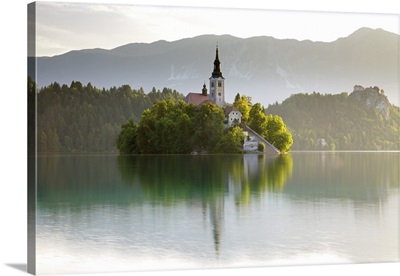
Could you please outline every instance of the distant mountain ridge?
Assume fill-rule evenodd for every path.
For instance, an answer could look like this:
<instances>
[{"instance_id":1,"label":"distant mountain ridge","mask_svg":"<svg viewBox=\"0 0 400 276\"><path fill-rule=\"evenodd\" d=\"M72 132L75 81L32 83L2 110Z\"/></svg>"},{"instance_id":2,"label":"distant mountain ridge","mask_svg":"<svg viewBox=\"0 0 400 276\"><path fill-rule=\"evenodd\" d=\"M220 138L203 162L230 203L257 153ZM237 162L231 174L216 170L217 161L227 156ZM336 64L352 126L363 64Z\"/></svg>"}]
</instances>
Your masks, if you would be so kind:
<instances>
[{"instance_id":1,"label":"distant mountain ridge","mask_svg":"<svg viewBox=\"0 0 400 276\"><path fill-rule=\"evenodd\" d=\"M99 49L91 49L72 51L58 56L37 58L37 84L41 87L54 82L69 84L74 80L85 84L89 82L96 87L105 88L127 84L136 89L143 87L146 92L154 87L158 88L169 87L185 94L189 92L200 92L203 84L208 84L208 79L211 75L216 43L218 43L222 74L226 79L226 100L232 102L237 92L251 96L254 102L260 102L265 105L288 98L292 94L303 92L308 93L315 91L323 93L336 93L349 90L357 83L365 86L376 85L382 88L392 103L399 105L399 86L398 82L399 66L399 35L379 29L361 28L347 37L340 38L332 42L313 42L308 40L300 41L292 39L277 39L266 36L254 37L243 39L228 35L205 35L169 42L160 40L152 43L132 43L109 50ZM32 76L32 67L27 70Z\"/></svg>"}]
</instances>

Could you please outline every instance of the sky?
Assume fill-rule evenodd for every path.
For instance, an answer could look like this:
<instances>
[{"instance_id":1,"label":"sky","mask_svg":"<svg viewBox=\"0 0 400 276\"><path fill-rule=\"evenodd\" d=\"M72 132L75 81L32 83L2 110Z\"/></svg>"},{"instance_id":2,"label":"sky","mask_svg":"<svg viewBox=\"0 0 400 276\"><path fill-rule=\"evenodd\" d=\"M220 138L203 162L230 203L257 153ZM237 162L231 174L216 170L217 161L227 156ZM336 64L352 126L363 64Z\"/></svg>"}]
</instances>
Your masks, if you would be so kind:
<instances>
[{"instance_id":1,"label":"sky","mask_svg":"<svg viewBox=\"0 0 400 276\"><path fill-rule=\"evenodd\" d=\"M271 9L264 7L257 9L252 6L231 6L225 9L218 6L212 7L212 3L203 2L204 6L196 7L163 6L157 5L147 6L141 1L131 1L131 2L119 4L59 2L38 2L36 18L37 29L36 36L37 41L36 56L49 56L58 55L73 50L96 48L110 49L133 42L143 42L148 43L160 40L171 41L206 34L228 34L243 38L254 36L272 36L279 39L290 38L301 40L323 41L328 42L347 36L361 27L380 28L399 34L399 15L387 13L377 13L369 11L354 12L344 11L336 12L330 11L326 12Z\"/></svg>"}]
</instances>

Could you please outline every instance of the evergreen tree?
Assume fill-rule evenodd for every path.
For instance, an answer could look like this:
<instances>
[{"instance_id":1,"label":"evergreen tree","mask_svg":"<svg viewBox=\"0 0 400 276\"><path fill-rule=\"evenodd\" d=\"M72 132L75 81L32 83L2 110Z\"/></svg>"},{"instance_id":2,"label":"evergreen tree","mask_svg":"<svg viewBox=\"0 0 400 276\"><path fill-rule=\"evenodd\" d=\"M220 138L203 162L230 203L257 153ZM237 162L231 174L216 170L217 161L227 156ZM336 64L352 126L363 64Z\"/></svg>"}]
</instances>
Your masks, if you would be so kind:
<instances>
[{"instance_id":1,"label":"evergreen tree","mask_svg":"<svg viewBox=\"0 0 400 276\"><path fill-rule=\"evenodd\" d=\"M183 95L174 90L164 88L162 92L156 90L152 95L152 99L142 89L134 90L128 85L116 87L98 89L89 82L85 87L78 81L72 81L70 85L53 83L38 90L32 79L28 78L28 104L32 107L28 116L30 123L35 117L34 111L37 110L37 123L28 124L30 133L35 133L33 128L37 125L37 148L39 152L117 152L117 146L116 140L122 124L129 120L138 121L145 109L150 108L155 101L172 99L174 103L183 98ZM29 149L35 149L34 140L30 139ZM37 103L36 108L33 107Z\"/></svg>"},{"instance_id":2,"label":"evergreen tree","mask_svg":"<svg viewBox=\"0 0 400 276\"><path fill-rule=\"evenodd\" d=\"M239 93L237 93L235 97L234 102L235 104L238 100L239 102L240 97L241 98Z\"/></svg>"}]
</instances>

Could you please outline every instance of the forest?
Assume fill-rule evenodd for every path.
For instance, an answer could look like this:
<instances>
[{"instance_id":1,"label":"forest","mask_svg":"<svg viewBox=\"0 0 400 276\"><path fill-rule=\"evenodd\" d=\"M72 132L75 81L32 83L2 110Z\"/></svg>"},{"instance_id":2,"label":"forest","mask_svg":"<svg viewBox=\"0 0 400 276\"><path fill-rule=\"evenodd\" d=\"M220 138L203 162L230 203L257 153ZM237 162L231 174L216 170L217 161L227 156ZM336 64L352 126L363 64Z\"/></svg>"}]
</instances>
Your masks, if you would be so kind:
<instances>
[{"instance_id":1,"label":"forest","mask_svg":"<svg viewBox=\"0 0 400 276\"><path fill-rule=\"evenodd\" d=\"M65 84L61 85L55 82L48 86L38 89L32 79L28 78L28 105L35 105L32 101L35 97L29 96L36 93L37 125L37 152L56 153L56 152L75 153L118 152L116 145L116 139L121 130L121 125L130 120L139 121L143 112L158 101L169 99L176 101L183 99L183 95L175 90L165 88L160 91L154 88L146 94L141 88L137 90L133 89L128 85L123 85L119 87L104 88L100 89L93 86L89 83L85 86L78 81L73 81L69 86ZM29 118L35 114L28 114ZM27 109L33 112L34 108ZM32 128L31 124L27 126Z\"/></svg>"},{"instance_id":2,"label":"forest","mask_svg":"<svg viewBox=\"0 0 400 276\"><path fill-rule=\"evenodd\" d=\"M389 103L385 95L372 95L372 96L379 99L380 107L385 107L387 112L387 117L379 108L367 104L372 101L371 94L365 93L362 91L358 93L325 94L315 93L309 94L305 93L295 94L290 97L279 104L277 103L268 106L266 110L266 114L276 114L282 117L293 136L293 143L292 150L400 150L399 141L400 133L399 129L400 115L399 107Z\"/></svg>"},{"instance_id":3,"label":"forest","mask_svg":"<svg viewBox=\"0 0 400 276\"><path fill-rule=\"evenodd\" d=\"M155 88L146 93L143 89L134 90L128 85L99 89L90 84L84 85L78 81L73 81L70 85L54 83L41 89L28 77L28 105L35 104L32 99L36 99L36 107L28 108L28 118L34 118L36 108L37 136L36 144L38 153L97 153L138 152L138 148L117 148L117 139L123 139L118 137L124 130L136 128L142 135L137 139L143 153L187 153L196 148L214 152L239 152L238 143L240 137L239 130L224 131L222 111L209 107L199 110L182 102L183 94L166 87L160 91ZM233 104L242 112L244 121L282 151L297 150L400 150L399 137L400 108L390 103L384 95L379 96L383 105L387 107L387 117L375 107L365 104L369 101L367 94L357 97L354 92L349 94L344 92L340 94L301 93L293 95L281 103L272 104L265 109L258 103L252 104L249 97L237 95ZM216 120L204 121L200 115L215 116ZM150 139L149 135L157 135L167 140L158 141ZM30 119L28 126L30 130L34 125ZM211 131L215 127L219 130ZM130 147L139 145L134 143ZM170 148L163 148L168 144ZM232 140L236 142L227 143Z\"/></svg>"},{"instance_id":4,"label":"forest","mask_svg":"<svg viewBox=\"0 0 400 276\"><path fill-rule=\"evenodd\" d=\"M28 77L29 133L35 133L34 125L35 109L37 126L36 141L29 139L29 149L35 149L33 143L36 142L38 153L125 153L129 154L140 153L189 153L194 150L211 153L241 153L243 142L245 138L240 125L229 129L225 127L225 117L223 109L212 104L207 104L197 107L184 103L182 94L166 87L161 91L154 88L146 94L141 88L137 90L133 89L128 85L100 89L93 86L89 82L85 87L80 81L72 81L70 85L54 83L38 89L32 79ZM249 101L249 97L240 96L233 104L242 111L244 121L282 151L287 152L293 142L290 133L279 116L266 116L264 109L259 103L254 105Z\"/></svg>"}]
</instances>

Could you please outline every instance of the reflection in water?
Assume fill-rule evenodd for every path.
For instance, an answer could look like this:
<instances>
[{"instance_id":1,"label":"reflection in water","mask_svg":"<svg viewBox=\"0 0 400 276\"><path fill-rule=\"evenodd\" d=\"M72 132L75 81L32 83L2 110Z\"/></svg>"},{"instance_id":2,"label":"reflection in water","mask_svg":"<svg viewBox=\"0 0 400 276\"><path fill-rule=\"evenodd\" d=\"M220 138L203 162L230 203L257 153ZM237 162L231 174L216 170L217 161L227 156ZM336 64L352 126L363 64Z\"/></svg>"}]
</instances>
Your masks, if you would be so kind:
<instances>
[{"instance_id":1,"label":"reflection in water","mask_svg":"<svg viewBox=\"0 0 400 276\"><path fill-rule=\"evenodd\" d=\"M253 155L215 155L195 156L189 155L143 156L45 156L40 158L40 166L38 195L39 203L43 206L55 208L71 207L70 202L74 203L71 211L76 212L85 211L88 205L97 204L107 204L128 205L132 203L139 204L147 202L168 207L183 201L186 205L201 203L203 210L208 210L215 250L218 257L224 223L224 196L230 193L235 194L237 204L246 205L250 203L252 197L256 198L262 196L266 191L281 192L292 171L292 158L288 155L270 158L264 155Z\"/></svg>"},{"instance_id":2,"label":"reflection in water","mask_svg":"<svg viewBox=\"0 0 400 276\"><path fill-rule=\"evenodd\" d=\"M139 183L142 193L149 200L165 204L173 203L180 200L206 199L207 200L222 197L226 192L241 191L242 204L249 200L250 194L259 195L266 191L278 192L282 190L287 180L292 175L292 159L290 155L285 155L271 158L264 155L208 155L204 156L118 156L118 164L124 182L133 185Z\"/></svg>"},{"instance_id":3,"label":"reflection in water","mask_svg":"<svg viewBox=\"0 0 400 276\"><path fill-rule=\"evenodd\" d=\"M38 158L38 257L40 273L92 272L89 268L75 269L67 265L68 261L79 262L85 258L97 259L99 251L104 255L98 261L109 264L110 257L121 269L107 271L136 270L143 259L150 268L154 256L168 260L159 269L184 268L248 265L290 264L304 256L329 256L332 262L358 261L356 262L398 260L398 213L399 153L293 153L273 158L262 155L233 155L103 156L43 156ZM59 266L71 268L67 271L57 270ZM45 270L52 263L54 270ZM367 248L374 248L373 253Z\"/></svg>"},{"instance_id":4,"label":"reflection in water","mask_svg":"<svg viewBox=\"0 0 400 276\"><path fill-rule=\"evenodd\" d=\"M208 208L212 230L215 250L218 257L224 221L224 194L238 192L237 204L249 204L251 196L260 196L266 191L281 191L292 171L292 160L289 154L277 157L271 157L255 155L232 155L182 156L118 156L118 162L124 181L133 185L138 181L142 192L147 200L168 205L181 201L190 202L201 201L204 210Z\"/></svg>"},{"instance_id":5,"label":"reflection in water","mask_svg":"<svg viewBox=\"0 0 400 276\"><path fill-rule=\"evenodd\" d=\"M219 256L219 252L221 241L222 230L224 215L224 201L220 198L216 198L215 201L211 201L209 204L210 213L210 217L212 228L214 244L214 246L217 257Z\"/></svg>"},{"instance_id":6,"label":"reflection in water","mask_svg":"<svg viewBox=\"0 0 400 276\"><path fill-rule=\"evenodd\" d=\"M293 161L296 165L293 173L294 177L288 181L284 192L294 198L299 199L314 200L322 198L350 199L356 203L370 203L375 204L387 198L390 189L399 187L399 152L350 152L346 153L324 152L317 152L315 153L298 153L293 155Z\"/></svg>"}]
</instances>

